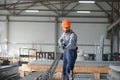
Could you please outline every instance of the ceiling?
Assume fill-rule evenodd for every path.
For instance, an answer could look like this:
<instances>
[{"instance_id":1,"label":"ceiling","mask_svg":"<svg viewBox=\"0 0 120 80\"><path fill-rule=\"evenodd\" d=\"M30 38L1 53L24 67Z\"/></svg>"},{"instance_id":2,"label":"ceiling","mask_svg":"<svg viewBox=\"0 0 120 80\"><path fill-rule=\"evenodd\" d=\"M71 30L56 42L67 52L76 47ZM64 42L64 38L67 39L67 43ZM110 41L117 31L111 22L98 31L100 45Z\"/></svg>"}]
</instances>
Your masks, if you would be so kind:
<instances>
[{"instance_id":1,"label":"ceiling","mask_svg":"<svg viewBox=\"0 0 120 80\"><path fill-rule=\"evenodd\" d=\"M117 19L120 17L120 0L94 0L96 2L93 4L86 4L78 3L79 0L0 0L0 16L28 16L47 17L58 17L81 18L89 18L89 21L84 21L84 19L81 20L83 21L82 23L112 23ZM25 10L39 10L39 13L26 13ZM91 13L89 14L78 14L77 11L91 11ZM93 1L93 0L80 0L82 1ZM106 19L105 21L102 19L100 19L98 18L102 18ZM96 18L92 21L90 20L94 18ZM100 20L98 21L97 21L98 19ZM77 21L80 22L82 21Z\"/></svg>"},{"instance_id":2,"label":"ceiling","mask_svg":"<svg viewBox=\"0 0 120 80\"><path fill-rule=\"evenodd\" d=\"M99 17L103 18L101 17L107 18L112 16L113 18L113 14L115 14L119 15L120 9L119 10L120 0L95 0L95 3L93 7L93 4L86 5L86 4L81 4L77 2L80 0L0 0L0 15L15 15L19 16L22 15L43 16L51 16L66 17L64 16L73 17L98 17L99 19ZM76 11L82 11L80 10L84 11L88 11L88 10L94 13L96 13L94 14L86 14L82 15L80 14L76 14ZM40 14L36 13L32 14L34 13L25 13L25 10L38 10L42 13ZM85 8L84 8L84 5L87 6L92 8ZM94 7L96 7L99 9L94 9ZM97 14L99 14L100 12L100 16L96 15ZM91 0L86 0L89 1L93 1ZM90 5L92 6L89 6ZM48 14L45 14L46 13ZM102 15L103 14L105 15Z\"/></svg>"}]
</instances>

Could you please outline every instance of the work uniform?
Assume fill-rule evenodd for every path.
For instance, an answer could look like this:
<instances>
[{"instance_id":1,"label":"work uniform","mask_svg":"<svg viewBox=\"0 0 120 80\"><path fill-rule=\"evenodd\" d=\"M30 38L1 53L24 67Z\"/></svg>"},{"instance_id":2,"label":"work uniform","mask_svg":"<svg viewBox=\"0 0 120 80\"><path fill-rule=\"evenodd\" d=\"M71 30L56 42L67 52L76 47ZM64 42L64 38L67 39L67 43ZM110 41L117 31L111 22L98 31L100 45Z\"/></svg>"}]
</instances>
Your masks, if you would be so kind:
<instances>
[{"instance_id":1,"label":"work uniform","mask_svg":"<svg viewBox=\"0 0 120 80\"><path fill-rule=\"evenodd\" d=\"M60 38L59 40L59 44L62 48L63 47L64 52L63 55L63 64L62 77L65 77L67 79L65 80L69 80L70 71L73 71L76 58L77 58L77 49L76 51L77 45L77 37L75 33L70 29L71 30L67 33L64 32Z\"/></svg>"}]
</instances>

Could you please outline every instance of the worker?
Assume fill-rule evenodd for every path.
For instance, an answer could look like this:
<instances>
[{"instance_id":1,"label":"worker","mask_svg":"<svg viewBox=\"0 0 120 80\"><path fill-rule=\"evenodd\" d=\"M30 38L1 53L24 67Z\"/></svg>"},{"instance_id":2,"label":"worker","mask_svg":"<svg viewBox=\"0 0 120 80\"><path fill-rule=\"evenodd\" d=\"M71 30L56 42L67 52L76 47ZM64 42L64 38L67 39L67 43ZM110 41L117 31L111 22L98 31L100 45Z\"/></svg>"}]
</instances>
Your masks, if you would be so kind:
<instances>
[{"instance_id":1,"label":"worker","mask_svg":"<svg viewBox=\"0 0 120 80\"><path fill-rule=\"evenodd\" d=\"M63 49L63 61L62 76L62 80L73 80L73 72L74 66L77 56L77 36L72 30L71 28L70 30L71 22L68 20L63 20L62 23L62 25L61 25L64 32L63 33L59 39L58 42L59 46Z\"/></svg>"}]
</instances>

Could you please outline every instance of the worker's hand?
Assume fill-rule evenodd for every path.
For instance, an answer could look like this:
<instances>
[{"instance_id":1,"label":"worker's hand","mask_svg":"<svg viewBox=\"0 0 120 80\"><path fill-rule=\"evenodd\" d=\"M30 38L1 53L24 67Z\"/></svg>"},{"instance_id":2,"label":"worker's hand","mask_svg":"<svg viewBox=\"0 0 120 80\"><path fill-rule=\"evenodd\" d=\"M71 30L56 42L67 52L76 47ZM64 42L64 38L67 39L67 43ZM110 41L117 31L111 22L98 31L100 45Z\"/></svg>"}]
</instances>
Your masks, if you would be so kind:
<instances>
[{"instance_id":1,"label":"worker's hand","mask_svg":"<svg viewBox=\"0 0 120 80\"><path fill-rule=\"evenodd\" d=\"M63 46L59 46L59 49L61 53L65 53L64 52Z\"/></svg>"},{"instance_id":2,"label":"worker's hand","mask_svg":"<svg viewBox=\"0 0 120 80\"><path fill-rule=\"evenodd\" d=\"M59 47L63 50L66 48L64 47L66 46L62 45Z\"/></svg>"},{"instance_id":3,"label":"worker's hand","mask_svg":"<svg viewBox=\"0 0 120 80\"><path fill-rule=\"evenodd\" d=\"M64 44L62 47L63 51L65 48Z\"/></svg>"},{"instance_id":4,"label":"worker's hand","mask_svg":"<svg viewBox=\"0 0 120 80\"><path fill-rule=\"evenodd\" d=\"M59 44L59 48L63 50L65 50L66 47L64 43L63 42L60 46Z\"/></svg>"}]
</instances>

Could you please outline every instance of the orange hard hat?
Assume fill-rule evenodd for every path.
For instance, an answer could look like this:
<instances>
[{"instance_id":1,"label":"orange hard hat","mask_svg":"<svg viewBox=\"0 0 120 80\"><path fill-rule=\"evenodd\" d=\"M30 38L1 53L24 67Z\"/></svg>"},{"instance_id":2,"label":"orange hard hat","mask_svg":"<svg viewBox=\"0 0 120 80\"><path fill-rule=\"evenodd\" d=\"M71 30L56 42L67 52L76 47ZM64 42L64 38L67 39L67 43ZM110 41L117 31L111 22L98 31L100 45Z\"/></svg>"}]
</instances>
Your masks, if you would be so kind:
<instances>
[{"instance_id":1,"label":"orange hard hat","mask_svg":"<svg viewBox=\"0 0 120 80\"><path fill-rule=\"evenodd\" d=\"M70 21L66 19L67 20L63 20L62 23L62 27L65 28L70 28L71 22Z\"/></svg>"}]
</instances>

